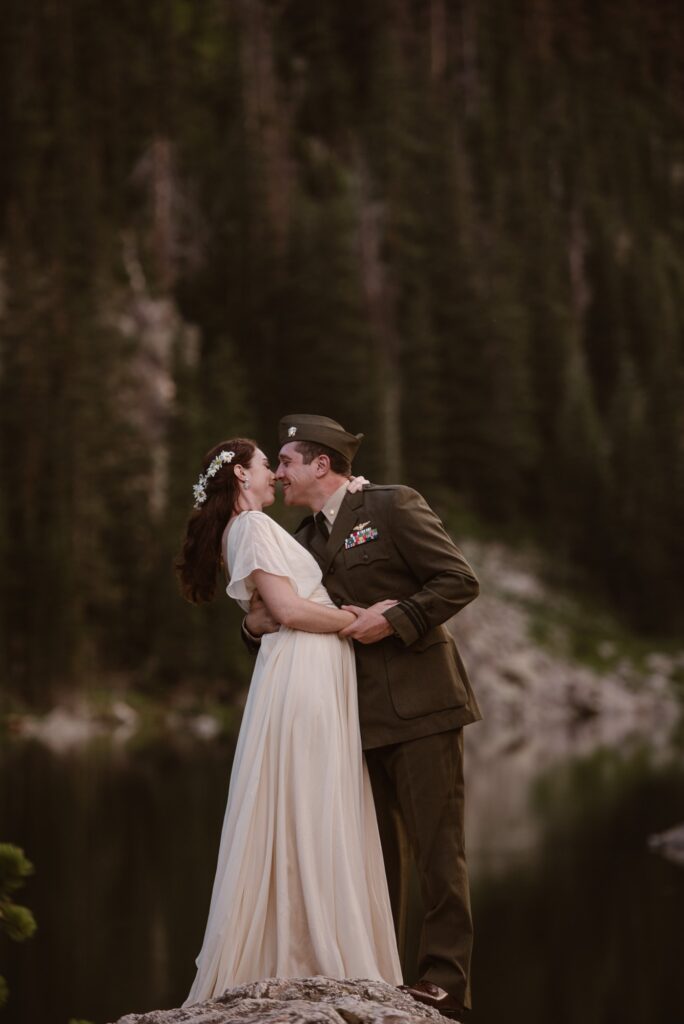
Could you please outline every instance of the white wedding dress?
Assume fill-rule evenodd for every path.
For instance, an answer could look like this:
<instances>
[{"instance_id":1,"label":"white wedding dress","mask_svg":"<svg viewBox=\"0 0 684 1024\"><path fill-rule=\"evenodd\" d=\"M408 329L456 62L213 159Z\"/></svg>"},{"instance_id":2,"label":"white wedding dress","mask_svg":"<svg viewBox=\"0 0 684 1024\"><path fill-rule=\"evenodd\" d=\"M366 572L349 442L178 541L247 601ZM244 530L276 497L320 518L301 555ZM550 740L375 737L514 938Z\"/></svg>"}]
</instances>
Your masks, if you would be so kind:
<instances>
[{"instance_id":1,"label":"white wedding dress","mask_svg":"<svg viewBox=\"0 0 684 1024\"><path fill-rule=\"evenodd\" d=\"M401 975L377 823L368 773L362 753L358 719L355 663L351 642L340 640L336 634L318 634L284 628L263 638L252 677L234 760L207 925L193 985L183 1007L219 995L228 987L266 978L324 975L336 978L371 978L401 984ZM224 535L223 556L231 577L226 591L246 610L254 587L249 577L255 568L288 578L300 596L332 607L316 561L299 543L262 511L241 512Z\"/></svg>"}]
</instances>

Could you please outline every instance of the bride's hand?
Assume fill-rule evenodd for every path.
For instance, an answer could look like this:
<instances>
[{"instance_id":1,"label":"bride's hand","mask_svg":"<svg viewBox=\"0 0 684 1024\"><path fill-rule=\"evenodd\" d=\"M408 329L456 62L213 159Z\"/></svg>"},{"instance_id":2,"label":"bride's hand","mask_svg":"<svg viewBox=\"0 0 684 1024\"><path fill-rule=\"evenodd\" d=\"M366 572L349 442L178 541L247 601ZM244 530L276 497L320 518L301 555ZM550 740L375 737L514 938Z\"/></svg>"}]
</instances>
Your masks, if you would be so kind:
<instances>
[{"instance_id":1,"label":"bride's hand","mask_svg":"<svg viewBox=\"0 0 684 1024\"><path fill-rule=\"evenodd\" d=\"M362 476L351 476L347 489L349 493L356 493L361 490L363 486L370 483L368 479L361 475Z\"/></svg>"},{"instance_id":2,"label":"bride's hand","mask_svg":"<svg viewBox=\"0 0 684 1024\"><path fill-rule=\"evenodd\" d=\"M386 599L365 609L352 605L343 605L341 610L353 612L357 618L352 624L341 631L339 635L343 638L350 637L364 644L374 643L393 634L392 626L383 613L399 602L393 599Z\"/></svg>"}]
</instances>

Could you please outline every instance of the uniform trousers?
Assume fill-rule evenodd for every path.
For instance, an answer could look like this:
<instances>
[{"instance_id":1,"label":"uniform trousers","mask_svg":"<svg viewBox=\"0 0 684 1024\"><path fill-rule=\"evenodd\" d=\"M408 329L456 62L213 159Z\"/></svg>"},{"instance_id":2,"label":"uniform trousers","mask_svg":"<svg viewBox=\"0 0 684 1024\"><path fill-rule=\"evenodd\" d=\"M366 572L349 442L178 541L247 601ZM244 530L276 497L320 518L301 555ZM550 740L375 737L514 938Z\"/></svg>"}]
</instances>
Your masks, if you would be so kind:
<instances>
[{"instance_id":1,"label":"uniform trousers","mask_svg":"<svg viewBox=\"0 0 684 1024\"><path fill-rule=\"evenodd\" d=\"M365 753L373 790L400 953L404 952L410 855L414 858L418 874L424 914L419 946L418 975L446 990L466 1008L470 1008L470 968L473 934L469 887L464 842L463 730L459 728L396 744L368 749Z\"/></svg>"}]
</instances>

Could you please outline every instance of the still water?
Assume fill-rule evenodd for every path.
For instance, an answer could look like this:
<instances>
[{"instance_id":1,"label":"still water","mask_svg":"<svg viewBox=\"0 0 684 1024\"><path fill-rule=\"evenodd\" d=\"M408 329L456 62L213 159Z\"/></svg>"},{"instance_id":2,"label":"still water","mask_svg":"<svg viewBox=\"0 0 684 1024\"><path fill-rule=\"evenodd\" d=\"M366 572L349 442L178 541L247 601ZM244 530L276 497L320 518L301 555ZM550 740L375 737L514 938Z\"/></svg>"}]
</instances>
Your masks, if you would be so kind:
<instances>
[{"instance_id":1,"label":"still water","mask_svg":"<svg viewBox=\"0 0 684 1024\"><path fill-rule=\"evenodd\" d=\"M522 744L491 757L470 756L467 765L470 803L468 829L476 934L473 1024L684 1024L684 870L648 851L647 836L684 820L684 761L681 742L658 748L637 740L614 749L598 748L536 764ZM0 839L21 845L37 870L17 899L33 908L40 930L23 946L0 940L0 969L10 985L10 1001L0 1016L5 1024L65 1024L74 1017L104 1024L127 1012L179 1005L189 990L204 928L233 751L232 741L185 742L177 737L123 748L106 743L59 755L32 741L7 741L0 753Z\"/></svg>"}]
</instances>

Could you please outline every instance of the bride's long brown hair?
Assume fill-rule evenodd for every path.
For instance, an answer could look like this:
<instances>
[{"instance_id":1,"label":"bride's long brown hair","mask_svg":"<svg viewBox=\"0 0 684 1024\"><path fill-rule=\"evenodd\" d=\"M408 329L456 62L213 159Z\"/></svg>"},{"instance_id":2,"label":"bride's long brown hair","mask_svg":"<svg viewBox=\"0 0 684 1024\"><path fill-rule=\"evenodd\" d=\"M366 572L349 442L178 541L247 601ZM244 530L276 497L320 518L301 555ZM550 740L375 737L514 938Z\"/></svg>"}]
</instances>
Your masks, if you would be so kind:
<instances>
[{"instance_id":1,"label":"bride's long brown hair","mask_svg":"<svg viewBox=\"0 0 684 1024\"><path fill-rule=\"evenodd\" d=\"M206 472L213 459L223 451L234 451L234 459L229 463L223 464L213 476L207 478L205 484L206 498L198 509L193 510L188 521L181 551L173 563L183 597L190 602L199 604L211 601L215 595L217 578L221 556L221 540L226 524L237 509L237 502L239 495L239 483L234 473L234 466L239 465L247 469L257 449L256 441L245 438L236 438L222 442L211 449L203 458L202 475L206 477Z\"/></svg>"}]
</instances>

